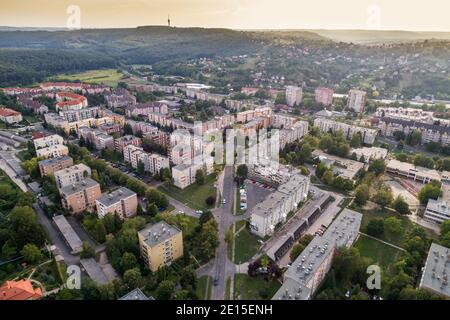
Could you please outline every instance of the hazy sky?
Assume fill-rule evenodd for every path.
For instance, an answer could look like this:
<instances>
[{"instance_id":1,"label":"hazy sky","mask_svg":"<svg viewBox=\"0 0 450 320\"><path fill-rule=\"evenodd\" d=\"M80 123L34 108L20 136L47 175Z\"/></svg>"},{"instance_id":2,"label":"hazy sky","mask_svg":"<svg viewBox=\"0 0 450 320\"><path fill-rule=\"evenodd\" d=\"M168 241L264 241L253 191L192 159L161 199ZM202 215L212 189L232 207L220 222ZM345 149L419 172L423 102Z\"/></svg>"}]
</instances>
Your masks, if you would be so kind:
<instances>
[{"instance_id":1,"label":"hazy sky","mask_svg":"<svg viewBox=\"0 0 450 320\"><path fill-rule=\"evenodd\" d=\"M0 0L0 26L65 27L69 16L66 9L71 5L80 6L81 28L122 27L133 27L139 25L167 25L167 16L170 12L172 25L179 26L222 27L241 29L300 29L304 28L319 29L373 29L398 30L450 31L450 21L448 17L450 6L450 0L280 0Z\"/></svg>"}]
</instances>

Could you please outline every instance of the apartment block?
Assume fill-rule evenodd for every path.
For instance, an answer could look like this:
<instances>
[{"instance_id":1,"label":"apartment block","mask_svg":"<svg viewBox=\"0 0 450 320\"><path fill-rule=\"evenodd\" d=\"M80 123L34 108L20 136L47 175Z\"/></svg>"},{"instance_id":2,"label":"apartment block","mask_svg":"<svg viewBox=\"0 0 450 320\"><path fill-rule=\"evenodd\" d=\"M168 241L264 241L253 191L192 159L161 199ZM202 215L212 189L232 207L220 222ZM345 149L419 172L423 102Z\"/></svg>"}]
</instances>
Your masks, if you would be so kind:
<instances>
[{"instance_id":1,"label":"apartment block","mask_svg":"<svg viewBox=\"0 0 450 320\"><path fill-rule=\"evenodd\" d=\"M99 218L104 218L108 214L112 214L116 215L121 219L129 218L136 215L138 203L137 194L129 189L124 187L122 187L108 194L105 194L98 198L96 201L97 214Z\"/></svg>"},{"instance_id":2,"label":"apartment block","mask_svg":"<svg viewBox=\"0 0 450 320\"><path fill-rule=\"evenodd\" d=\"M308 177L299 174L295 174L286 182L280 185L275 192L269 195L268 197L251 209L251 218L250 227L252 232L263 238L267 235L272 235L277 224L286 222L288 213L297 209L298 204L306 200L309 190L310 182Z\"/></svg>"},{"instance_id":3,"label":"apartment block","mask_svg":"<svg viewBox=\"0 0 450 320\"><path fill-rule=\"evenodd\" d=\"M57 145L61 145L64 144L64 138L56 134L52 134L54 135L50 135L39 138L33 140L35 148L36 149L44 148Z\"/></svg>"},{"instance_id":4,"label":"apartment block","mask_svg":"<svg viewBox=\"0 0 450 320\"><path fill-rule=\"evenodd\" d=\"M133 145L137 147L140 147L142 143L141 139L132 135L125 135L125 136L118 138L114 140L114 146L115 150L122 153L124 147L128 146L129 145Z\"/></svg>"},{"instance_id":5,"label":"apartment block","mask_svg":"<svg viewBox=\"0 0 450 320\"><path fill-rule=\"evenodd\" d=\"M131 166L136 170L140 162L144 164L144 170L153 174L159 173L162 168L170 168L169 158L156 154L151 154L146 152L141 148L133 145L129 145L123 148L124 161L131 164Z\"/></svg>"},{"instance_id":6,"label":"apartment block","mask_svg":"<svg viewBox=\"0 0 450 320\"><path fill-rule=\"evenodd\" d=\"M363 91L354 89L353 89L349 91L347 104L347 108L359 113L364 111L364 109L366 101L367 93Z\"/></svg>"},{"instance_id":7,"label":"apartment block","mask_svg":"<svg viewBox=\"0 0 450 320\"><path fill-rule=\"evenodd\" d=\"M57 171L67 168L73 165L73 160L71 157L67 156L61 156L63 157L58 157L39 161L39 168L41 176L52 174Z\"/></svg>"},{"instance_id":8,"label":"apartment block","mask_svg":"<svg viewBox=\"0 0 450 320\"><path fill-rule=\"evenodd\" d=\"M22 115L22 114L14 110L7 108L3 107L1 108L0 109L0 120L6 123L11 124L20 122L23 120Z\"/></svg>"},{"instance_id":9,"label":"apartment block","mask_svg":"<svg viewBox=\"0 0 450 320\"><path fill-rule=\"evenodd\" d=\"M362 141L366 144L373 144L378 133L379 132L375 129L368 128L351 125L342 122L334 121L329 119L323 118L316 118L314 121L314 126L319 128L321 131L326 133L331 132L335 134L340 131L342 131L344 135L347 139L351 139L354 134L358 133L361 135Z\"/></svg>"},{"instance_id":10,"label":"apartment block","mask_svg":"<svg viewBox=\"0 0 450 320\"><path fill-rule=\"evenodd\" d=\"M73 110L77 110L88 107L88 102L86 97L70 92L58 92L55 96L57 102L56 105L56 110L59 111Z\"/></svg>"},{"instance_id":11,"label":"apartment block","mask_svg":"<svg viewBox=\"0 0 450 320\"><path fill-rule=\"evenodd\" d=\"M148 266L153 272L157 271L160 267L171 265L172 262L183 256L183 242L182 231L176 227L168 224L164 221L162 221L152 225L148 225L143 229L138 232L139 245L142 258Z\"/></svg>"},{"instance_id":12,"label":"apartment block","mask_svg":"<svg viewBox=\"0 0 450 320\"><path fill-rule=\"evenodd\" d=\"M419 287L429 290L433 292L444 296L448 299L450 296L450 286L448 280L448 276L450 273L450 249L441 245L434 243L432 243L428 253L427 259L423 268L422 278L420 282Z\"/></svg>"},{"instance_id":13,"label":"apartment block","mask_svg":"<svg viewBox=\"0 0 450 320\"><path fill-rule=\"evenodd\" d=\"M293 107L294 105L298 105L301 103L303 96L303 91L301 87L293 86L286 86L286 102L289 107Z\"/></svg>"},{"instance_id":14,"label":"apartment block","mask_svg":"<svg viewBox=\"0 0 450 320\"><path fill-rule=\"evenodd\" d=\"M312 298L326 276L331 267L336 250L340 247L351 247L358 236L363 214L345 208L342 213L335 219L322 236L316 235L313 239L292 264L283 275L284 280L282 285L272 298L272 300L308 300Z\"/></svg>"},{"instance_id":15,"label":"apartment block","mask_svg":"<svg viewBox=\"0 0 450 320\"><path fill-rule=\"evenodd\" d=\"M166 114L169 112L167 104L160 102L151 102L149 103L138 103L134 105L128 106L126 109L126 113L128 117L139 116L144 115L142 116L146 116L151 113L157 113Z\"/></svg>"},{"instance_id":16,"label":"apartment block","mask_svg":"<svg viewBox=\"0 0 450 320\"><path fill-rule=\"evenodd\" d=\"M95 210L96 200L101 197L101 189L99 184L95 181L89 178L87 178L80 182L61 188L60 191L62 206L73 214L79 213L85 210L91 211Z\"/></svg>"},{"instance_id":17,"label":"apartment block","mask_svg":"<svg viewBox=\"0 0 450 320\"><path fill-rule=\"evenodd\" d=\"M193 163L182 163L172 168L172 177L174 181L174 185L181 189L183 189L194 183L195 183L195 178L197 170L203 170L206 176L213 172L213 167L214 159L211 157L207 157L204 159L198 159L200 160L194 159Z\"/></svg>"},{"instance_id":18,"label":"apartment block","mask_svg":"<svg viewBox=\"0 0 450 320\"><path fill-rule=\"evenodd\" d=\"M421 134L422 143L436 142L440 143L445 146L450 145L450 127L441 125L431 124L424 122L420 122L413 120L407 120L398 118L388 117L381 117L379 124L379 128L382 135L385 136L392 137L396 131L402 132L407 136L416 130L420 130Z\"/></svg>"},{"instance_id":19,"label":"apartment block","mask_svg":"<svg viewBox=\"0 0 450 320\"><path fill-rule=\"evenodd\" d=\"M333 99L333 94L334 94L333 90L328 88L323 87L319 87L315 89L315 102L318 103L319 103L325 106L329 106L332 105Z\"/></svg>"},{"instance_id":20,"label":"apartment block","mask_svg":"<svg viewBox=\"0 0 450 320\"><path fill-rule=\"evenodd\" d=\"M82 182L86 178L91 176L91 171L90 167L89 167L84 164L79 164L54 172L55 181L59 189L77 183Z\"/></svg>"},{"instance_id":21,"label":"apartment block","mask_svg":"<svg viewBox=\"0 0 450 320\"><path fill-rule=\"evenodd\" d=\"M364 162L368 163L374 160L380 159L384 159L387 157L388 151L388 150L384 148L374 147L362 147L360 148L355 148L351 149L349 153L352 155L354 154L356 155L356 159L359 160L363 157L364 157Z\"/></svg>"},{"instance_id":22,"label":"apartment block","mask_svg":"<svg viewBox=\"0 0 450 320\"><path fill-rule=\"evenodd\" d=\"M37 148L36 153L37 157L41 157L46 159L50 158L66 156L70 153L69 152L68 148L64 145L52 145L54 146L38 149Z\"/></svg>"},{"instance_id":23,"label":"apartment block","mask_svg":"<svg viewBox=\"0 0 450 320\"><path fill-rule=\"evenodd\" d=\"M113 137L106 134L101 130L99 129L95 129L87 127L81 127L83 128L79 128L78 135L86 140L84 141L89 141L93 146L96 150L101 150L106 148L110 149L114 149L114 139Z\"/></svg>"}]
</instances>

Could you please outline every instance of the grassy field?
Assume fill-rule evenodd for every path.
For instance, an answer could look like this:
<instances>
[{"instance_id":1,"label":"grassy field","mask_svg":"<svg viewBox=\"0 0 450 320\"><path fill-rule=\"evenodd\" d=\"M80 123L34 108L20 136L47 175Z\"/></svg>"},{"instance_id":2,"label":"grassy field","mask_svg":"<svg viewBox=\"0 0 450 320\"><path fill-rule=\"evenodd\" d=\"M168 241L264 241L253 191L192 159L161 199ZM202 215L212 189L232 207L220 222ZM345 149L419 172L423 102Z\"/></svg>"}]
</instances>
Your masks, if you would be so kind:
<instances>
[{"instance_id":1,"label":"grassy field","mask_svg":"<svg viewBox=\"0 0 450 320\"><path fill-rule=\"evenodd\" d=\"M209 300L211 296L212 285L211 281L212 279L208 276L203 276L199 278L198 279L197 287L196 291L197 295L200 300ZM209 279L209 285L208 282L208 277ZM206 296L205 298L205 294L206 292ZM208 289L207 287L208 284Z\"/></svg>"},{"instance_id":2,"label":"grassy field","mask_svg":"<svg viewBox=\"0 0 450 320\"><path fill-rule=\"evenodd\" d=\"M205 210L213 208L214 206L207 207L205 200L210 196L216 196L216 189L214 185L215 181L215 175L211 174L205 178L205 182L202 186L195 183L182 190L174 186L170 186L164 185L158 187L158 190L179 201L183 203L191 208L195 210Z\"/></svg>"},{"instance_id":3,"label":"grassy field","mask_svg":"<svg viewBox=\"0 0 450 320\"><path fill-rule=\"evenodd\" d=\"M181 228L183 232L183 236L187 236L191 234L197 226L198 224L198 220L197 218L185 215L179 214L174 215L168 212L162 212L164 213L160 213L155 217L162 220L163 220L172 225L176 225L180 227Z\"/></svg>"},{"instance_id":4,"label":"grassy field","mask_svg":"<svg viewBox=\"0 0 450 320\"><path fill-rule=\"evenodd\" d=\"M370 238L360 234L359 240L355 244L355 248L359 250L361 256L366 257L372 259L374 263L380 266L383 270L388 271L391 266L396 262L401 255L402 251L378 241Z\"/></svg>"},{"instance_id":5,"label":"grassy field","mask_svg":"<svg viewBox=\"0 0 450 320\"><path fill-rule=\"evenodd\" d=\"M51 80L58 80L79 81L84 83L97 84L104 84L113 87L117 86L118 83L123 76L123 74L114 69L100 69L98 70L92 70L84 72L72 74L61 74L55 77L52 77Z\"/></svg>"},{"instance_id":6,"label":"grassy field","mask_svg":"<svg viewBox=\"0 0 450 320\"><path fill-rule=\"evenodd\" d=\"M239 264L247 261L256 254L260 246L259 242L260 238L253 234L246 228L245 228L235 236L235 263ZM236 225L236 231L237 231L240 226Z\"/></svg>"},{"instance_id":7,"label":"grassy field","mask_svg":"<svg viewBox=\"0 0 450 320\"><path fill-rule=\"evenodd\" d=\"M264 300L272 298L272 297L280 287L281 285L278 281L274 280L267 282L263 278L259 277L254 278L249 276L246 274L235 274L234 283L234 296L235 300Z\"/></svg>"},{"instance_id":8,"label":"grassy field","mask_svg":"<svg viewBox=\"0 0 450 320\"><path fill-rule=\"evenodd\" d=\"M231 282L231 278L229 277L227 277L226 282L225 299L226 300L230 300L230 296Z\"/></svg>"}]
</instances>

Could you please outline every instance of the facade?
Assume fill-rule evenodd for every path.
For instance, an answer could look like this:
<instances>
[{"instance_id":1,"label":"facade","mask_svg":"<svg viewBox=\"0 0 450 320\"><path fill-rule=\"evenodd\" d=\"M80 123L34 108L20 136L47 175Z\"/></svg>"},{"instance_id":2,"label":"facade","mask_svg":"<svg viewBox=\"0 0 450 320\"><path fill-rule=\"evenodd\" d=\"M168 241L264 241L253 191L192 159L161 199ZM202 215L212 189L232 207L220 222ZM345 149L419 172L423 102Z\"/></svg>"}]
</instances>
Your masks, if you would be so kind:
<instances>
[{"instance_id":1,"label":"facade","mask_svg":"<svg viewBox=\"0 0 450 320\"><path fill-rule=\"evenodd\" d=\"M71 157L67 156L61 156L63 157L58 157L39 161L39 168L41 176L52 174L57 171L67 168L73 165L73 160Z\"/></svg>"},{"instance_id":2,"label":"facade","mask_svg":"<svg viewBox=\"0 0 450 320\"><path fill-rule=\"evenodd\" d=\"M98 107L92 107L90 108L76 109L72 109L59 112L59 115L63 117L66 121L71 122L73 122L80 121L88 119L95 118L100 115L100 108Z\"/></svg>"},{"instance_id":3,"label":"facade","mask_svg":"<svg viewBox=\"0 0 450 320\"><path fill-rule=\"evenodd\" d=\"M126 113L128 117L144 115L144 116L148 116L148 114L153 113L157 113L166 114L169 112L167 104L160 102L151 102L149 103L138 103L134 105L132 105L126 108Z\"/></svg>"},{"instance_id":4,"label":"facade","mask_svg":"<svg viewBox=\"0 0 450 320\"><path fill-rule=\"evenodd\" d=\"M256 205L251 211L251 218L250 227L252 232L263 238L268 235L272 235L277 224L285 222L287 218L288 213L297 209L298 204L306 200L309 190L310 182L308 177L297 174L289 179L286 183L281 184L275 192L271 194L262 202Z\"/></svg>"},{"instance_id":5,"label":"facade","mask_svg":"<svg viewBox=\"0 0 450 320\"><path fill-rule=\"evenodd\" d=\"M327 165L333 165L333 171L335 175L346 179L353 180L364 167L364 163L357 161L345 158L343 158L323 152L322 150L317 149L312 152L312 156L317 158L321 161Z\"/></svg>"},{"instance_id":6,"label":"facade","mask_svg":"<svg viewBox=\"0 0 450 320\"><path fill-rule=\"evenodd\" d=\"M125 107L136 104L136 98L127 90L123 88L119 88L112 92L105 95L105 98L109 107L114 108Z\"/></svg>"},{"instance_id":7,"label":"facade","mask_svg":"<svg viewBox=\"0 0 450 320\"><path fill-rule=\"evenodd\" d=\"M424 219L437 223L441 223L447 220L450 220L450 207L446 202L441 199L436 200L434 199L429 199L426 208L424 215Z\"/></svg>"},{"instance_id":8,"label":"facade","mask_svg":"<svg viewBox=\"0 0 450 320\"><path fill-rule=\"evenodd\" d=\"M280 141L279 145L280 149L282 149L289 143L299 140L308 134L308 129L309 125L307 121L298 121L288 128L281 129L279 133L279 137Z\"/></svg>"},{"instance_id":9,"label":"facade","mask_svg":"<svg viewBox=\"0 0 450 320\"><path fill-rule=\"evenodd\" d=\"M174 181L174 185L181 189L183 189L194 183L195 183L195 178L197 170L203 170L206 176L213 172L213 163L214 159L212 157L208 157L202 160L196 161L196 159L191 163L182 163L172 168L172 177Z\"/></svg>"},{"instance_id":10,"label":"facade","mask_svg":"<svg viewBox=\"0 0 450 320\"><path fill-rule=\"evenodd\" d=\"M286 89L286 102L289 107L293 107L294 105L298 105L301 103L303 96L303 91L301 87L293 86L287 86Z\"/></svg>"},{"instance_id":11,"label":"facade","mask_svg":"<svg viewBox=\"0 0 450 320\"><path fill-rule=\"evenodd\" d=\"M88 178L80 182L61 188L60 191L62 206L73 214L79 213L85 210L92 211L94 210L96 204L96 200L101 197L101 189L99 184L95 181L89 178Z\"/></svg>"},{"instance_id":12,"label":"facade","mask_svg":"<svg viewBox=\"0 0 450 320\"><path fill-rule=\"evenodd\" d=\"M87 177L91 176L91 171L90 167L89 167L84 164L79 164L54 172L55 180L56 183L59 189L82 181Z\"/></svg>"},{"instance_id":13,"label":"facade","mask_svg":"<svg viewBox=\"0 0 450 320\"><path fill-rule=\"evenodd\" d=\"M388 151L388 150L384 148L374 147L362 147L360 148L355 148L350 150L349 154L356 154L356 157L359 161L363 156L365 161L364 162L368 163L374 160L380 159L384 159L387 157Z\"/></svg>"},{"instance_id":14,"label":"facade","mask_svg":"<svg viewBox=\"0 0 450 320\"><path fill-rule=\"evenodd\" d=\"M310 300L321 284L331 267L336 250L342 246L347 248L351 247L358 236L362 218L362 214L345 208L342 213L337 217L322 236L318 235L313 239L293 263L285 273L283 284L271 299L274 300Z\"/></svg>"},{"instance_id":15,"label":"facade","mask_svg":"<svg viewBox=\"0 0 450 320\"><path fill-rule=\"evenodd\" d=\"M344 135L347 139L351 139L352 135L357 133L361 134L362 141L366 144L373 144L378 133L376 129L355 126L340 122L324 118L316 118L314 121L314 126L319 128L323 132L328 133L326 132L331 132L335 134L339 131L342 131Z\"/></svg>"},{"instance_id":16,"label":"facade","mask_svg":"<svg viewBox=\"0 0 450 320\"><path fill-rule=\"evenodd\" d=\"M14 110L7 108L4 107L0 108L0 120L6 123L11 124L17 123L22 121L23 119L21 113L18 112Z\"/></svg>"},{"instance_id":17,"label":"facade","mask_svg":"<svg viewBox=\"0 0 450 320\"><path fill-rule=\"evenodd\" d=\"M160 267L168 266L175 260L183 256L183 242L182 231L176 227L168 224L164 221L162 221L152 225L148 225L143 229L138 232L139 245L142 258L148 266L153 272L157 271Z\"/></svg>"},{"instance_id":18,"label":"facade","mask_svg":"<svg viewBox=\"0 0 450 320\"><path fill-rule=\"evenodd\" d=\"M45 158L45 159L57 157L67 156L69 153L67 146L63 145L52 145L54 146L38 149L37 148L36 152L37 157Z\"/></svg>"},{"instance_id":19,"label":"facade","mask_svg":"<svg viewBox=\"0 0 450 320\"><path fill-rule=\"evenodd\" d=\"M445 182L449 182L450 172L444 171L440 172L436 170L417 166L406 162L401 162L397 160L393 159L387 163L386 168L386 172L393 174L416 181L423 183L428 183L432 181Z\"/></svg>"},{"instance_id":20,"label":"facade","mask_svg":"<svg viewBox=\"0 0 450 320\"><path fill-rule=\"evenodd\" d=\"M366 101L367 93L363 91L354 89L353 89L349 91L349 92L347 104L347 108L359 113L364 111L364 109Z\"/></svg>"},{"instance_id":21,"label":"facade","mask_svg":"<svg viewBox=\"0 0 450 320\"><path fill-rule=\"evenodd\" d=\"M315 102L318 103L319 103L325 106L329 106L332 105L333 99L333 94L334 94L333 90L328 88L323 87L319 87L315 89Z\"/></svg>"},{"instance_id":22,"label":"facade","mask_svg":"<svg viewBox=\"0 0 450 320\"><path fill-rule=\"evenodd\" d=\"M56 134L52 134L54 135L45 136L38 138L37 138L33 140L35 148L36 149L38 149L52 146L57 145L62 145L64 142L64 138Z\"/></svg>"},{"instance_id":23,"label":"facade","mask_svg":"<svg viewBox=\"0 0 450 320\"><path fill-rule=\"evenodd\" d=\"M447 297L450 297L450 287L448 281L448 276L450 273L450 249L442 246L432 242L428 255L423 271L422 277L420 282L419 287L433 291L433 292Z\"/></svg>"},{"instance_id":24,"label":"facade","mask_svg":"<svg viewBox=\"0 0 450 320\"><path fill-rule=\"evenodd\" d=\"M138 203L137 194L129 189L124 187L118 189L108 194L104 194L99 198L96 201L97 214L99 218L104 218L108 214L113 214L117 215L121 219L128 218L132 217L136 215Z\"/></svg>"},{"instance_id":25,"label":"facade","mask_svg":"<svg viewBox=\"0 0 450 320\"><path fill-rule=\"evenodd\" d=\"M59 111L74 110L78 110L84 108L86 108L88 104L87 98L81 95L69 92L59 92L57 93L56 93L55 97L57 101L56 106L56 110Z\"/></svg>"},{"instance_id":26,"label":"facade","mask_svg":"<svg viewBox=\"0 0 450 320\"><path fill-rule=\"evenodd\" d=\"M79 136L84 138L85 140L90 142L96 150L101 150L106 148L110 149L114 149L114 139L113 137L109 135L104 133L103 131L99 129L95 129L87 127L82 127L81 129L80 127L78 132Z\"/></svg>"},{"instance_id":27,"label":"facade","mask_svg":"<svg viewBox=\"0 0 450 320\"><path fill-rule=\"evenodd\" d=\"M413 120L407 120L398 118L388 117L382 117L379 122L379 128L382 135L385 136L392 137L396 131L403 132L406 136L418 129L421 133L421 142L423 143L436 142L446 146L450 145L450 127L442 125L431 124L426 122L420 122Z\"/></svg>"},{"instance_id":28,"label":"facade","mask_svg":"<svg viewBox=\"0 0 450 320\"><path fill-rule=\"evenodd\" d=\"M162 156L158 154L151 154L146 152L141 148L131 144L123 148L124 161L131 164L132 168L137 169L140 162L144 164L144 170L153 174L159 173L162 168L170 168L169 158Z\"/></svg>"},{"instance_id":29,"label":"facade","mask_svg":"<svg viewBox=\"0 0 450 320\"><path fill-rule=\"evenodd\" d=\"M38 300L43 296L41 288L34 288L30 280L23 279L16 281L6 281L0 288L0 301L27 300Z\"/></svg>"},{"instance_id":30,"label":"facade","mask_svg":"<svg viewBox=\"0 0 450 320\"><path fill-rule=\"evenodd\" d=\"M125 135L125 136L118 138L114 140L114 146L115 150L121 153L122 153L124 147L128 146L129 145L133 145L137 147L140 147L142 143L140 138L136 137L132 135Z\"/></svg>"}]
</instances>

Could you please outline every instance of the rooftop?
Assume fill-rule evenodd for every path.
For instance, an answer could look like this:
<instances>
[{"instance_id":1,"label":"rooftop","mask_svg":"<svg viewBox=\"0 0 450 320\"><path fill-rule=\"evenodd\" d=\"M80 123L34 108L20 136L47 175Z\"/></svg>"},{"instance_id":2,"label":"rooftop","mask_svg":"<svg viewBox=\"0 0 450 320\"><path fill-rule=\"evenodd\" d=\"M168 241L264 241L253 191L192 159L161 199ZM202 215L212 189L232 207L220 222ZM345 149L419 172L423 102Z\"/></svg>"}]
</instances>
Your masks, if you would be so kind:
<instances>
[{"instance_id":1,"label":"rooftop","mask_svg":"<svg viewBox=\"0 0 450 320\"><path fill-rule=\"evenodd\" d=\"M90 178L87 178L83 181L79 182L72 185L67 186L60 189L60 193L67 196L79 192L79 191L99 185L96 181Z\"/></svg>"},{"instance_id":2,"label":"rooftop","mask_svg":"<svg viewBox=\"0 0 450 320\"><path fill-rule=\"evenodd\" d=\"M154 300L154 298L150 296L151 297L147 297L139 288L137 288L124 295L123 297L119 298L119 300L132 300L136 301L141 300Z\"/></svg>"},{"instance_id":3,"label":"rooftop","mask_svg":"<svg viewBox=\"0 0 450 320\"><path fill-rule=\"evenodd\" d=\"M432 242L428 255L423 272L422 277L420 284L420 287L426 288L431 290L437 293L450 297L450 287L448 283L448 276L450 273L450 249L442 246Z\"/></svg>"},{"instance_id":4,"label":"rooftop","mask_svg":"<svg viewBox=\"0 0 450 320\"><path fill-rule=\"evenodd\" d=\"M125 187L122 187L108 194L105 194L101 196L101 197L97 199L98 202L105 206L109 206L121 200L125 199L134 195L136 195L136 193Z\"/></svg>"},{"instance_id":5,"label":"rooftop","mask_svg":"<svg viewBox=\"0 0 450 320\"><path fill-rule=\"evenodd\" d=\"M54 217L53 216L53 220L56 225L67 242L72 250L73 253L77 253L82 251L83 249L83 245L81 240L72 227L68 222L64 215L59 215Z\"/></svg>"},{"instance_id":6,"label":"rooftop","mask_svg":"<svg viewBox=\"0 0 450 320\"><path fill-rule=\"evenodd\" d=\"M342 213L339 215L322 236L316 236L303 251L284 274L284 283L274 296L272 300L285 299L291 299L306 300L310 298L313 293L311 286L314 277L323 265L324 262L335 249L342 246L351 246L359 231L362 218L362 214L349 209L344 209Z\"/></svg>"},{"instance_id":7,"label":"rooftop","mask_svg":"<svg viewBox=\"0 0 450 320\"><path fill-rule=\"evenodd\" d=\"M60 157L56 157L43 160L39 161L40 164L45 165L49 165L60 162L61 161L65 161L73 159L69 156L62 156Z\"/></svg>"},{"instance_id":8,"label":"rooftop","mask_svg":"<svg viewBox=\"0 0 450 320\"><path fill-rule=\"evenodd\" d=\"M147 245L152 247L161 243L169 239L174 235L183 232L175 226L170 225L164 221L161 221L155 224L151 224L147 225L144 229L140 230L138 233L144 237L144 241Z\"/></svg>"}]
</instances>

